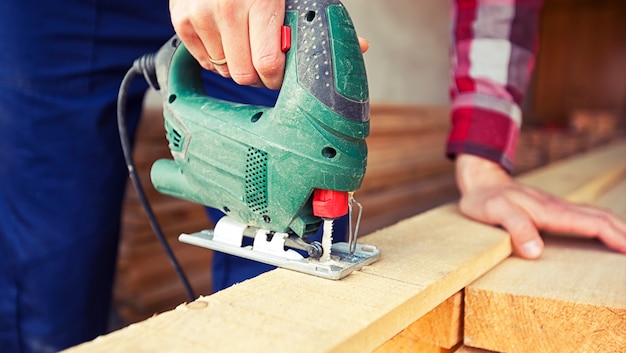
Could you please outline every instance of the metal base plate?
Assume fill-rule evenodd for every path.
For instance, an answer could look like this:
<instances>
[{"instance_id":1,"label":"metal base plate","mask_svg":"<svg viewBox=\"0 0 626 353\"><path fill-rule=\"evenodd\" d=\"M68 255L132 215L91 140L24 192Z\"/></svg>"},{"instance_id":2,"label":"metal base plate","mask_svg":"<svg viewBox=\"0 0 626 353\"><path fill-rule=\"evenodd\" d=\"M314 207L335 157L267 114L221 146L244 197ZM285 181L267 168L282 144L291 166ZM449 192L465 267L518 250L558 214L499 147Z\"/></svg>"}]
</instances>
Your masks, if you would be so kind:
<instances>
[{"instance_id":1,"label":"metal base plate","mask_svg":"<svg viewBox=\"0 0 626 353\"><path fill-rule=\"evenodd\" d=\"M349 244L345 242L337 243L333 244L331 250L331 259L324 262L312 258L292 259L273 254L261 252L253 250L251 246L243 247L236 246L213 240L213 231L209 230L203 230L203 231L191 234L180 234L179 241L190 244L272 265L329 279L337 280L347 276L354 271L359 269L376 261L380 258L381 254L380 250L375 246L363 244L357 244L355 252L352 256L349 251Z\"/></svg>"}]
</instances>

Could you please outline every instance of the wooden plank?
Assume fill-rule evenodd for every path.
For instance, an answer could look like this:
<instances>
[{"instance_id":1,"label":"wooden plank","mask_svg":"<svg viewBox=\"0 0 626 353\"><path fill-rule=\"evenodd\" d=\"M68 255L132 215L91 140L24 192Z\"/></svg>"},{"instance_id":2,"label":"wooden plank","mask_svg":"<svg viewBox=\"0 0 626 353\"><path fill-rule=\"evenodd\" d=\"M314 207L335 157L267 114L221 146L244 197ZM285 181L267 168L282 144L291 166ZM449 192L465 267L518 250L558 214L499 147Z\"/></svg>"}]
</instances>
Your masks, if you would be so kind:
<instances>
[{"instance_id":1,"label":"wooden plank","mask_svg":"<svg viewBox=\"0 0 626 353\"><path fill-rule=\"evenodd\" d=\"M571 157L551 164L520 176L517 180L521 182L550 192L561 197L565 197L573 202L592 203L594 198L601 194L605 190L612 187L626 171L626 141L620 139L618 142L596 149L584 154Z\"/></svg>"},{"instance_id":2,"label":"wooden plank","mask_svg":"<svg viewBox=\"0 0 626 353\"><path fill-rule=\"evenodd\" d=\"M569 193L564 197L571 202L591 204L596 204L599 198L606 194L608 190L611 190L614 186L623 181L626 176L626 158L623 158L623 161L617 163L609 170L599 175L589 182L576 190ZM618 203L614 203L613 206L617 206Z\"/></svg>"},{"instance_id":3,"label":"wooden plank","mask_svg":"<svg viewBox=\"0 0 626 353\"><path fill-rule=\"evenodd\" d=\"M448 202L458 199L458 194L453 173L440 173L413 183L391 186L387 189L376 192L362 194L358 193L354 196L363 204L363 217L361 225L362 234L368 234L376 230L389 226L394 223Z\"/></svg>"},{"instance_id":4,"label":"wooden plank","mask_svg":"<svg viewBox=\"0 0 626 353\"><path fill-rule=\"evenodd\" d=\"M621 182L598 198L594 204L599 207L607 208L623 218L626 218L626 177L624 177Z\"/></svg>"},{"instance_id":5,"label":"wooden plank","mask_svg":"<svg viewBox=\"0 0 626 353\"><path fill-rule=\"evenodd\" d=\"M388 341L385 345L375 350L374 353L400 353L404 352L409 353L409 352L430 353L454 353L456 349L452 348L446 348L434 345L424 342L417 340L406 339L406 337L400 336L395 336L392 340Z\"/></svg>"},{"instance_id":6,"label":"wooden plank","mask_svg":"<svg viewBox=\"0 0 626 353\"><path fill-rule=\"evenodd\" d=\"M546 237L546 250L539 261L526 261L516 258L510 258L466 288L465 315L465 344L477 347L499 351L568 352L624 352L626 343L626 256L613 252L595 240L557 237ZM626 177L622 176L620 183L614 186L616 178L602 177L595 178L581 189L587 191L573 193L587 200L594 200L596 205L610 209L626 220ZM607 173L613 175L620 167L618 162ZM604 195L597 196L598 190L605 190Z\"/></svg>"},{"instance_id":7,"label":"wooden plank","mask_svg":"<svg viewBox=\"0 0 626 353\"><path fill-rule=\"evenodd\" d=\"M566 175L571 175L571 171L583 171L567 178L568 182L563 184L557 183L550 187L558 194L573 202L592 203L605 191L613 186L626 175L626 160L622 163L613 163L626 153L621 144L617 145L599 149L590 154L575 157L535 172L523 176L518 179L535 186L545 186L546 179L560 178ZM421 343L434 343L419 334L423 332L427 332L429 325L422 325L425 321L426 316L433 315L436 309L410 326L380 348L379 351L409 351L413 349L426 350ZM619 195L623 198L626 193L613 192L608 195ZM434 345L449 348L458 342L446 346L439 344ZM438 319L445 318L445 315L439 315ZM458 312L462 311L459 304ZM456 327L452 323L450 327ZM623 206L626 202L621 202Z\"/></svg>"},{"instance_id":8,"label":"wooden plank","mask_svg":"<svg viewBox=\"0 0 626 353\"><path fill-rule=\"evenodd\" d=\"M548 238L542 260L526 261L516 258L510 258L466 289L465 310L465 344L497 351L536 352L623 352L626 345L626 265L626 256L609 251L601 244L581 239Z\"/></svg>"},{"instance_id":9,"label":"wooden plank","mask_svg":"<svg viewBox=\"0 0 626 353\"><path fill-rule=\"evenodd\" d=\"M468 346L462 345L453 353L491 353L494 351L489 351L477 348L470 347Z\"/></svg>"},{"instance_id":10,"label":"wooden plank","mask_svg":"<svg viewBox=\"0 0 626 353\"><path fill-rule=\"evenodd\" d=\"M378 246L383 251L383 258L374 265L366 267L341 281L330 281L282 269L269 272L208 297L202 297L195 301L72 349L72 352L206 351L207 347L214 352L249 351L263 352L289 351L295 348L302 352L361 352L372 351L508 256L511 250L508 235L500 229L473 222L459 214L455 205L447 205L406 220L362 238L363 242ZM573 173L567 181L568 188L559 183L545 183L540 185L557 187L554 193L563 195L587 184L599 172L603 172L601 168L592 173ZM544 170L544 178L550 178L550 170ZM610 152L599 151L599 158ZM560 178L560 168L553 174Z\"/></svg>"},{"instance_id":11,"label":"wooden plank","mask_svg":"<svg viewBox=\"0 0 626 353\"><path fill-rule=\"evenodd\" d=\"M385 104L377 103L370 106L370 137L374 137L389 134L395 135L401 133L412 135L416 133L422 133L433 130L449 129L450 121L449 117L450 109L448 106L434 106Z\"/></svg>"},{"instance_id":12,"label":"wooden plank","mask_svg":"<svg viewBox=\"0 0 626 353\"><path fill-rule=\"evenodd\" d=\"M195 301L72 349L73 352L172 351L206 351L207 347L215 352L251 351L262 352L291 351L296 347L299 352L363 352L372 351L508 256L511 250L508 237L504 231L471 221L459 214L455 205L447 205L404 221L363 238L363 242L376 245L382 250L383 258L373 266L368 266L340 281L331 281L291 271L279 269L244 282L208 297L202 297Z\"/></svg>"},{"instance_id":13,"label":"wooden plank","mask_svg":"<svg viewBox=\"0 0 626 353\"><path fill-rule=\"evenodd\" d=\"M452 352L457 344L463 340L463 331L462 327L463 319L463 315L462 311L463 305L463 292L459 291L405 329L383 345L375 350L376 353L390 352L390 353L413 352L426 352L430 351L439 352Z\"/></svg>"},{"instance_id":14,"label":"wooden plank","mask_svg":"<svg viewBox=\"0 0 626 353\"><path fill-rule=\"evenodd\" d=\"M447 134L447 130L432 132L424 136L409 135L382 137L368 141L368 169L361 188L359 192L365 192L369 190L405 182L417 181L421 177L431 175L442 170L453 170L453 163L445 155L444 147Z\"/></svg>"}]
</instances>

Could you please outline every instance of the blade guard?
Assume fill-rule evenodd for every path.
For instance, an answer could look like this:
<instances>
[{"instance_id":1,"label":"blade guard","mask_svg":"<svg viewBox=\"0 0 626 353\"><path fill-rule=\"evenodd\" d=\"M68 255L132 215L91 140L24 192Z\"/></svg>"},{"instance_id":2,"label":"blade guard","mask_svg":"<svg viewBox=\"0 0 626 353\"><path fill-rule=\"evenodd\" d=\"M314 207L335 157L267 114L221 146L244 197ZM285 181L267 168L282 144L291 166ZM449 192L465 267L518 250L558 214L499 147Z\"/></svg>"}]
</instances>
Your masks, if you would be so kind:
<instances>
[{"instance_id":1,"label":"blade guard","mask_svg":"<svg viewBox=\"0 0 626 353\"><path fill-rule=\"evenodd\" d=\"M329 219L335 219L345 215L348 213L349 197L349 193L331 190L314 189L313 208L313 214L318 217Z\"/></svg>"}]
</instances>

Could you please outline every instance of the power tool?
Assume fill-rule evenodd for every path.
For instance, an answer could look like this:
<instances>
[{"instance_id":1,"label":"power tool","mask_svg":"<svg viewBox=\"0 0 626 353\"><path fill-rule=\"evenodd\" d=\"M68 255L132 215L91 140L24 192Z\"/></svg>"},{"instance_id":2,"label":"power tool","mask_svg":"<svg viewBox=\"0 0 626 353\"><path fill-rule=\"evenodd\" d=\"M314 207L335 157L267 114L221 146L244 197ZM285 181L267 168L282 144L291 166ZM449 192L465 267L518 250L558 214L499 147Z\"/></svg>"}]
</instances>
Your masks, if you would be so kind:
<instances>
[{"instance_id":1,"label":"power tool","mask_svg":"<svg viewBox=\"0 0 626 353\"><path fill-rule=\"evenodd\" d=\"M203 87L200 66L176 35L155 54L142 59L151 68L143 75L162 96L165 132L173 159L156 160L150 172L153 186L160 192L221 210L227 214L215 224L215 229L180 235L179 241L330 279L339 279L380 258L380 250L374 246L356 243L362 207L352 195L360 186L366 170L367 150L365 139L369 132L369 101L366 71L356 32L347 10L339 0L287 0L285 22L282 28L282 46L287 58L284 79L275 107L266 107L233 103L209 97ZM348 214L351 222L348 242L332 243L333 220ZM321 228L322 243L308 239ZM244 246L243 237L253 238L252 245ZM353 215L354 208L358 208L358 215Z\"/></svg>"}]
</instances>

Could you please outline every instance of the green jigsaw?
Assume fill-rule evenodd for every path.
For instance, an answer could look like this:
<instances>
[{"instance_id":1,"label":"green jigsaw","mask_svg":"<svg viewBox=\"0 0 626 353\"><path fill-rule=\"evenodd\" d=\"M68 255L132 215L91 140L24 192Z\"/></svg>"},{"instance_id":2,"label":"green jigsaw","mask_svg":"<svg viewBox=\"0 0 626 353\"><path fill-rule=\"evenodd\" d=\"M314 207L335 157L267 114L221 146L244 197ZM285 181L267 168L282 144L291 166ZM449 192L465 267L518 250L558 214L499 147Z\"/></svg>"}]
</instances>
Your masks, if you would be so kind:
<instances>
[{"instance_id":1,"label":"green jigsaw","mask_svg":"<svg viewBox=\"0 0 626 353\"><path fill-rule=\"evenodd\" d=\"M328 0L320 1L287 0L282 37L286 60L284 80L275 107L238 104L209 97L203 89L200 66L176 36L167 42L154 56L156 70L155 85L163 99L166 136L173 159L156 160L151 171L152 183L159 192L218 209L226 214L213 229L179 236L180 241L278 266L337 280L380 258L380 250L371 245L358 244L356 240L361 208L351 195L360 187L366 170L367 148L365 139L369 132L369 98L366 71L358 39L350 16L340 1ZM353 205L360 207L356 226L351 225L349 242L331 244L333 219L349 214L351 221ZM307 239L322 227L323 233L322 243ZM254 238L252 246L242 246L244 237Z\"/></svg>"}]
</instances>

